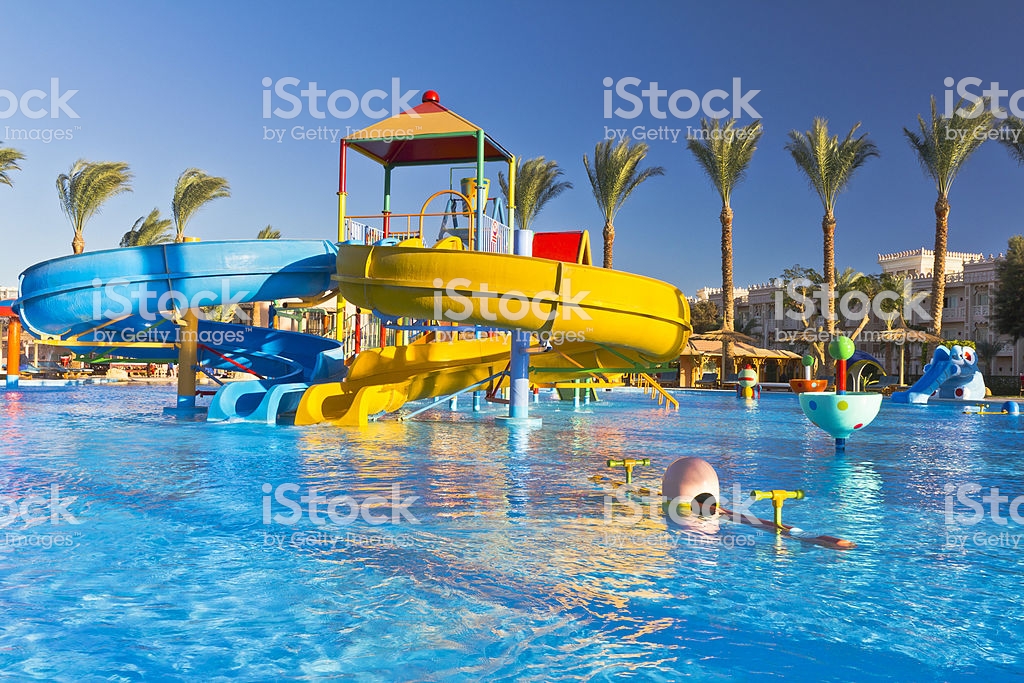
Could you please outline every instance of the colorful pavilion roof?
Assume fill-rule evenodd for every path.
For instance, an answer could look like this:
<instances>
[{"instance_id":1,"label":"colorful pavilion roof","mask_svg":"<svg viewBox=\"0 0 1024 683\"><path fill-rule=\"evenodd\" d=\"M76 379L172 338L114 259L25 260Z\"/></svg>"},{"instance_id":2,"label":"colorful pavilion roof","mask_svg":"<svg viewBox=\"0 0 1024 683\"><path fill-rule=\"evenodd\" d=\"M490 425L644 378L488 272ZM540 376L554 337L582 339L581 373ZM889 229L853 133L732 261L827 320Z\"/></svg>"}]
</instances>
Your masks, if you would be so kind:
<instances>
[{"instance_id":1,"label":"colorful pavilion roof","mask_svg":"<svg viewBox=\"0 0 1024 683\"><path fill-rule=\"evenodd\" d=\"M345 140L351 148L382 164L393 166L425 164L468 163L477 162L477 135L481 128L441 105L432 91L428 91L422 103L411 110L377 122L348 136ZM484 133L484 161L508 161L513 155Z\"/></svg>"}]
</instances>

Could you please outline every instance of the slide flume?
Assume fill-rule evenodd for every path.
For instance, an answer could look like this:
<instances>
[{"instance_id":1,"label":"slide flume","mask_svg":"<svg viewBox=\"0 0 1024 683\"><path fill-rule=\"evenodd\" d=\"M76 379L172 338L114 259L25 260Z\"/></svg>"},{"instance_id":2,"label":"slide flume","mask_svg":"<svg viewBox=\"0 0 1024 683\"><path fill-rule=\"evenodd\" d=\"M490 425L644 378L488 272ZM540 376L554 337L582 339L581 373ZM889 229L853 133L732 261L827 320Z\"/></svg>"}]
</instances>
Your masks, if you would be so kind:
<instances>
[{"instance_id":1,"label":"slide flume","mask_svg":"<svg viewBox=\"0 0 1024 683\"><path fill-rule=\"evenodd\" d=\"M321 240L249 240L173 244L92 252L49 260L31 267L22 274L21 297L15 305L25 327L42 338L76 339L81 345L70 348L83 353L127 342L148 342L149 346L124 346L110 349L120 356L175 360L177 350L152 346L178 343L181 328L165 316L173 307L214 306L289 298L317 298L333 288L337 248L333 243ZM257 415L257 419L274 421L283 397L266 395L279 384L294 387L343 377L345 369L339 341L316 336L257 327L200 321L198 332L201 358L208 369L238 370L240 365L263 377L259 381L228 383L217 393L210 410L211 420ZM258 414L262 408L274 414Z\"/></svg>"},{"instance_id":2,"label":"slide flume","mask_svg":"<svg viewBox=\"0 0 1024 683\"><path fill-rule=\"evenodd\" d=\"M397 246L339 245L337 284L342 295L354 304L396 318L444 320L459 324L526 330L551 343L553 351L531 355L531 369L544 369L544 382L586 376L585 370L605 368L622 373L624 367L648 365L675 359L686 344L690 331L688 303L682 293L670 284L629 273L538 258L464 251L448 244L426 249L419 240L408 240ZM360 354L344 382L327 382L310 388L299 403L295 419L296 425L326 421L361 426L373 413L396 410L406 401L445 395L471 386L502 370L508 362L510 341L507 335L496 339L460 340L395 347Z\"/></svg>"}]
</instances>

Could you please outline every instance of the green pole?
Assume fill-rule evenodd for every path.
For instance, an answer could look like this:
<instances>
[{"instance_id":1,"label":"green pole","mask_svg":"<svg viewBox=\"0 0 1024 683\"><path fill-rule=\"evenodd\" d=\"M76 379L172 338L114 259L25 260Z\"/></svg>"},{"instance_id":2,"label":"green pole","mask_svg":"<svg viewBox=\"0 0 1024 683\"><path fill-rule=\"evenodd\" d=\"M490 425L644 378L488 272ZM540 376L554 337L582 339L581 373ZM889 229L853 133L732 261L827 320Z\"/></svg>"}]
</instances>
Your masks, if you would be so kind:
<instances>
[{"instance_id":1,"label":"green pole","mask_svg":"<svg viewBox=\"0 0 1024 683\"><path fill-rule=\"evenodd\" d=\"M484 249L483 228L482 230L485 207L483 190L484 178L485 134L482 129L477 131L477 175L476 202L475 249L482 252Z\"/></svg>"}]
</instances>

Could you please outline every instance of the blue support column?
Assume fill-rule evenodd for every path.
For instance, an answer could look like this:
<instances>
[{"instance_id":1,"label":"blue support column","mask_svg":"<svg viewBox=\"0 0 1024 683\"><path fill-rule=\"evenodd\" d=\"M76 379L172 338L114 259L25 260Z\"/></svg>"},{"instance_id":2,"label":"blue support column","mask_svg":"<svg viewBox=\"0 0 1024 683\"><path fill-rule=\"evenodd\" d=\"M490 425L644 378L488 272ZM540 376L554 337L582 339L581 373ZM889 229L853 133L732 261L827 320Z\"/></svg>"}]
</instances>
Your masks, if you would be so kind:
<instances>
[{"instance_id":1,"label":"blue support column","mask_svg":"<svg viewBox=\"0 0 1024 683\"><path fill-rule=\"evenodd\" d=\"M512 334L510 374L510 383L511 387L509 409L509 417L514 419L527 418L529 409L529 357L528 350L532 334L516 329Z\"/></svg>"},{"instance_id":2,"label":"blue support column","mask_svg":"<svg viewBox=\"0 0 1024 683\"><path fill-rule=\"evenodd\" d=\"M529 415L530 386L529 377L529 366L530 358L529 349L532 337L531 333L523 330L513 330L512 335L509 375L510 379L509 412L507 420L511 423L539 422L539 420L530 420ZM514 250L516 255L525 256L532 256L533 231L528 230L516 230L514 234L515 238Z\"/></svg>"}]
</instances>

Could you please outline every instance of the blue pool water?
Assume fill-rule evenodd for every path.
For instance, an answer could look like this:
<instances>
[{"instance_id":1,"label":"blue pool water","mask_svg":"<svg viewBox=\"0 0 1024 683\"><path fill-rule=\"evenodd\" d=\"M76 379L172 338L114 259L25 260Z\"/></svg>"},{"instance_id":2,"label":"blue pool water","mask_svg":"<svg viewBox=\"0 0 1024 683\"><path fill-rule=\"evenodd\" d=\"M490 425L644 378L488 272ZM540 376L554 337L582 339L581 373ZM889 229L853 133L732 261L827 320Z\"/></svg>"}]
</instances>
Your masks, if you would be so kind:
<instances>
[{"instance_id":1,"label":"blue pool water","mask_svg":"<svg viewBox=\"0 0 1024 683\"><path fill-rule=\"evenodd\" d=\"M617 391L578 411L550 399L533 409L544 420L542 429L510 431L493 423L496 407L481 415L438 410L410 423L382 422L361 430L178 422L161 414L174 398L170 388L86 387L0 394L0 484L6 525L0 531L0 671L10 677L50 679L342 679L367 681L780 679L797 676L826 680L949 680L974 675L1004 679L1024 672L1024 525L998 523L989 513L972 525L972 509L958 502L947 520L945 487L975 482L1013 497L1024 494L1024 418L964 416L955 406L904 407L885 403L877 422L851 439L846 456L836 457L827 437L803 419L795 397L769 395L752 404L722 394L681 392L679 412L660 410L636 391ZM679 456L702 456L717 467L724 489L803 488L808 498L786 504L786 522L856 541L857 550L838 551L786 541L731 522L667 525L660 512L633 520L629 507L609 503L591 475L607 472L605 459L634 456L652 458L636 479L658 486L664 468ZM312 489L335 502L336 523L316 524L307 513L293 525L273 518L293 514L273 493L295 500ZM396 484L402 497L419 497L403 508L372 500L366 510L388 522L348 521L346 501L392 496ZM20 515L9 504L41 495ZM768 502L753 508L770 517Z\"/></svg>"}]
</instances>

